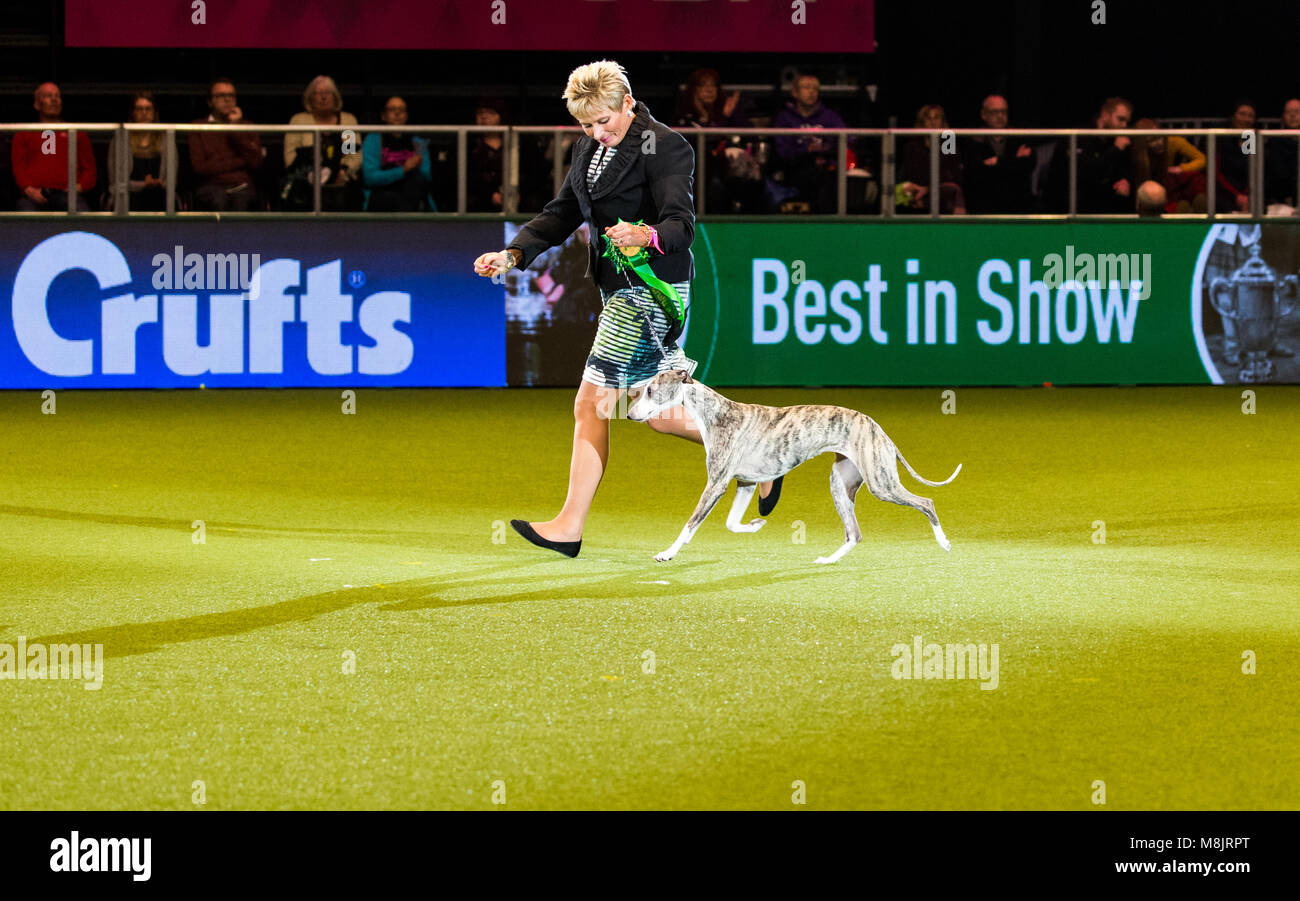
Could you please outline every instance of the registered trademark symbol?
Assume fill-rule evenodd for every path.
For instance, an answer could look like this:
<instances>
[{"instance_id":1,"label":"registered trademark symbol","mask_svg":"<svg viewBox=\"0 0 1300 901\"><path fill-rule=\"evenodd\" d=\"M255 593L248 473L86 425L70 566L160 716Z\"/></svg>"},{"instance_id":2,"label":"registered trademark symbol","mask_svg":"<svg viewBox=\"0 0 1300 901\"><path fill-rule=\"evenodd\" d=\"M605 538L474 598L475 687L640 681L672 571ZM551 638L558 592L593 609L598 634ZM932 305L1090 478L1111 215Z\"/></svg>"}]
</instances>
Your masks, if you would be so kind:
<instances>
[{"instance_id":1,"label":"registered trademark symbol","mask_svg":"<svg viewBox=\"0 0 1300 901\"><path fill-rule=\"evenodd\" d=\"M359 288L365 285L366 280L365 273L360 270L354 270L350 272L348 277L349 283L353 288Z\"/></svg>"}]
</instances>

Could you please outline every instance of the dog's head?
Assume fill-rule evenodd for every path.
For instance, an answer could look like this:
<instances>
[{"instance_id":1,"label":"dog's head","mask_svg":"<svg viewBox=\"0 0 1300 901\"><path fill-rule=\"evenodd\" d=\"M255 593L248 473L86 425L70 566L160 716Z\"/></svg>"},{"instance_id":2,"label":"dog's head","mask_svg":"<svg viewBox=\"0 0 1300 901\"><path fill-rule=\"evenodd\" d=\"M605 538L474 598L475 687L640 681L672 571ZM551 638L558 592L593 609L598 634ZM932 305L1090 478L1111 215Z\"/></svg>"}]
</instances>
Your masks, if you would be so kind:
<instances>
[{"instance_id":1,"label":"dog's head","mask_svg":"<svg viewBox=\"0 0 1300 901\"><path fill-rule=\"evenodd\" d=\"M634 421L646 421L662 411L684 404L684 385L694 384L688 373L682 370L670 370L659 374L652 379L643 387L640 395L627 411L627 418Z\"/></svg>"}]
</instances>

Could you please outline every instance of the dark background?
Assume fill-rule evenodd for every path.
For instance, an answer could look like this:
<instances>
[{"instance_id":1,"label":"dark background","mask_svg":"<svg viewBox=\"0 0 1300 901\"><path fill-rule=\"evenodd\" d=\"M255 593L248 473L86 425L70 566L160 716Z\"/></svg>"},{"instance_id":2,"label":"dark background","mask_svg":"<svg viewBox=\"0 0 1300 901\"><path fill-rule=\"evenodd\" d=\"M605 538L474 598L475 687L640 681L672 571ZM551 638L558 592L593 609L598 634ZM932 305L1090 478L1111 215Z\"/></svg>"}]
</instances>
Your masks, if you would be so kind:
<instances>
[{"instance_id":1,"label":"dark background","mask_svg":"<svg viewBox=\"0 0 1300 901\"><path fill-rule=\"evenodd\" d=\"M347 107L362 123L375 122L386 95L397 90L409 99L412 123L443 124L472 121L474 99L480 94L501 95L511 102L509 121L524 124L569 123L559 94L572 67L602 56L615 57L629 69L634 89L661 119L691 70L701 65L719 69L724 84L767 86L745 92L744 105L759 117L774 112L785 98L779 87L783 68L794 67L818 73L827 89L824 99L853 126L910 125L922 103L942 103L953 126L977 126L979 102L988 92L1001 92L1010 99L1012 127L1089 125L1102 99L1115 93L1133 100L1137 118L1226 118L1237 97L1254 97L1261 118L1276 118L1285 99L1300 94L1300 80L1294 60L1300 4L1278 0L1164 3L1117 0L1105 3L1106 25L1094 25L1092 0L997 0L957 4L878 0L876 10L877 53L797 56L777 54L622 53L597 49L588 54L479 51L265 51L64 48L62 0L0 1L0 121L31 121L33 87L51 78L61 85L68 121L122 121L133 88L152 88L164 119L182 121L207 113L202 101L210 78L225 74L236 81L245 115L252 121L283 122L301 109L300 94L311 77L324 72L338 80ZM878 85L878 103L872 103L863 86Z\"/></svg>"}]
</instances>

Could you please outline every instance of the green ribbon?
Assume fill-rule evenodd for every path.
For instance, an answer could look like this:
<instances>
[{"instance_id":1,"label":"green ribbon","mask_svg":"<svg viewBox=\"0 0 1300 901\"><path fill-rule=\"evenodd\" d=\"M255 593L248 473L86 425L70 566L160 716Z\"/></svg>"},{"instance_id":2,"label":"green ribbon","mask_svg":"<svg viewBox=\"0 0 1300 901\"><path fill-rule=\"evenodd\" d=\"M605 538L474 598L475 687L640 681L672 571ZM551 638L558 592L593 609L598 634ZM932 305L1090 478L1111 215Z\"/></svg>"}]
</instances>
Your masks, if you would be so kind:
<instances>
[{"instance_id":1,"label":"green ribbon","mask_svg":"<svg viewBox=\"0 0 1300 901\"><path fill-rule=\"evenodd\" d=\"M652 296L672 324L679 325L684 322L685 314L684 303L672 285L658 278L649 266L650 255L648 247L617 247L606 234L604 238L605 245L602 255L612 261L617 271L624 272L631 271L637 275L650 287ZM644 225L644 221L637 221L634 225ZM626 224L619 218L617 224Z\"/></svg>"}]
</instances>

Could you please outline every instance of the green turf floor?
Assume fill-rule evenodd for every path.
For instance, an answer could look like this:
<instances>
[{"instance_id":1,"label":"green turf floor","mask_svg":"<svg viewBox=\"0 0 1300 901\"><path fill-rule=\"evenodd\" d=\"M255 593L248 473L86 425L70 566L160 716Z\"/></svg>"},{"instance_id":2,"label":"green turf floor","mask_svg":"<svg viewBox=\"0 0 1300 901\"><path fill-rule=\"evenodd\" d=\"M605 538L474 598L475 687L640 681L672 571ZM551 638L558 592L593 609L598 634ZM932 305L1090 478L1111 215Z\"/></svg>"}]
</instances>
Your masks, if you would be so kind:
<instances>
[{"instance_id":1,"label":"green turf floor","mask_svg":"<svg viewBox=\"0 0 1300 901\"><path fill-rule=\"evenodd\" d=\"M737 401L840 403L872 414L921 474L938 481L963 464L958 480L942 489L903 483L934 502L953 549L943 553L920 512L858 497L864 542L834 567L813 565L843 537L828 491L829 456L797 468L763 531L734 535L723 527L729 496L671 564L651 560L675 538L704 485L703 449L628 421L613 422L612 457L576 561L527 546L505 523L511 518L549 519L564 499L572 427L570 390L361 390L352 416L334 391L61 392L50 416L36 392L0 393L3 469L0 479L0 642L103 644L103 689L68 680L0 681L0 808L193 808L199 780L207 808L493 808L494 783L507 808L789 808L801 782L808 809L1090 809L1101 779L1108 809L1300 808L1300 389L1260 388L1254 415L1243 414L1240 388L1188 389L960 389L950 416L936 390L730 390ZM924 642L999 645L999 681L895 679L893 647ZM1254 653L1256 674L1242 673L1245 651Z\"/></svg>"}]
</instances>

